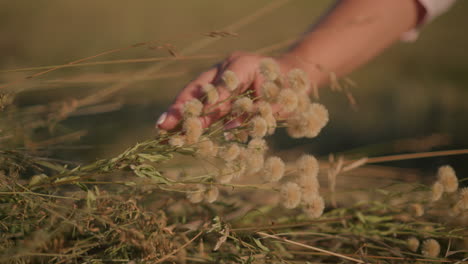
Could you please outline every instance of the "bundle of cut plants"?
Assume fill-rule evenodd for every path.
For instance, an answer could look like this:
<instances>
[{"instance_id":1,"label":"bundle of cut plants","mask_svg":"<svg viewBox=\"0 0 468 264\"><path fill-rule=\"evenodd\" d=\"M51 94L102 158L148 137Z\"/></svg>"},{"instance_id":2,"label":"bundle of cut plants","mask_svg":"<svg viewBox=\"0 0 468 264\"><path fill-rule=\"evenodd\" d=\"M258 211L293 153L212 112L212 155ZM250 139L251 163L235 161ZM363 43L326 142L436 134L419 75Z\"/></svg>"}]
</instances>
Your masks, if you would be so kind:
<instances>
[{"instance_id":1,"label":"bundle of cut plants","mask_svg":"<svg viewBox=\"0 0 468 264\"><path fill-rule=\"evenodd\" d=\"M329 115L326 107L307 94L314 87L300 68L282 75L273 59L264 59L259 70L265 79L260 96L239 89L239 82L234 72L226 71L222 77L223 85L230 93L229 99L220 100L217 87L207 83L203 88L204 97L186 102L182 110L183 119L174 131L162 131L153 139L139 143L116 157L78 166L69 165L16 151L1 151L0 200L0 262L7 263L461 263L468 258L468 189L463 187L451 166L441 166L432 182L408 181L401 177L388 178L371 181L356 180L365 169L382 169L368 165L383 159L365 158L348 160L341 156L331 156L327 161L310 153L281 154L271 151L265 138L283 127L292 138L315 138L328 123ZM226 101L232 104L232 112L207 128L203 128L200 118L210 114L210 108ZM228 123L240 120L240 125L226 129ZM279 106L281 111L272 111Z\"/></svg>"}]
</instances>

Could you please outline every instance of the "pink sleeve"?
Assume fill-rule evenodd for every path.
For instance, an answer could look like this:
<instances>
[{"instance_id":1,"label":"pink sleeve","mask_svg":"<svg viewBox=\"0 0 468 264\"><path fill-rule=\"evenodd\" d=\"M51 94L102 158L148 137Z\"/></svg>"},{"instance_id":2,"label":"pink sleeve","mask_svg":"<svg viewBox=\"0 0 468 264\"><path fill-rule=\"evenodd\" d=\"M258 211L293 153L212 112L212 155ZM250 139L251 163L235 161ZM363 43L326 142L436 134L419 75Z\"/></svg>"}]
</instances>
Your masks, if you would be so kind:
<instances>
[{"instance_id":1,"label":"pink sleeve","mask_svg":"<svg viewBox=\"0 0 468 264\"><path fill-rule=\"evenodd\" d=\"M415 41L418 37L419 33L421 27L430 22L435 18L440 15L447 11L457 0L417 0L425 9L426 13L418 25L413 29L403 34L401 40L407 42L411 42Z\"/></svg>"}]
</instances>

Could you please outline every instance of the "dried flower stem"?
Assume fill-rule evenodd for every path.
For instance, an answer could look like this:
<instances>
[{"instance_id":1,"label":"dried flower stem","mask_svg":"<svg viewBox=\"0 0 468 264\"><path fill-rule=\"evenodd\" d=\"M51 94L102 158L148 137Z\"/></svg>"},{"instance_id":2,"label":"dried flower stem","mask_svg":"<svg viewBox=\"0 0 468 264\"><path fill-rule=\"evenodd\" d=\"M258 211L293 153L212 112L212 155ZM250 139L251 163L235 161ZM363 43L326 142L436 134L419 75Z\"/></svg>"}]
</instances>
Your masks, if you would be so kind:
<instances>
[{"instance_id":1,"label":"dried flower stem","mask_svg":"<svg viewBox=\"0 0 468 264\"><path fill-rule=\"evenodd\" d=\"M258 234L262 236L278 240L294 245L306 248L320 252L333 256L352 261L356 263L365 263L364 261L346 256L342 254L339 254L334 252L319 248L311 246L301 243L284 238L276 236L277 235L272 235L262 232L255 232Z\"/></svg>"}]
</instances>

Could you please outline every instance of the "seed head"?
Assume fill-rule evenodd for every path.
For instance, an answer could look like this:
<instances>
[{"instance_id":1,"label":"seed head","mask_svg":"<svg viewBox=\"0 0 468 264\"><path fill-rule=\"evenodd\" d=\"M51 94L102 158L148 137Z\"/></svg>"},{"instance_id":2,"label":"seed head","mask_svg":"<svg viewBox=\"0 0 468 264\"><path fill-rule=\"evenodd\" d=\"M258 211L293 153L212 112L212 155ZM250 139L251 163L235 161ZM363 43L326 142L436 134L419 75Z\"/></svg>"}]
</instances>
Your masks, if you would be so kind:
<instances>
[{"instance_id":1,"label":"seed head","mask_svg":"<svg viewBox=\"0 0 468 264\"><path fill-rule=\"evenodd\" d=\"M298 183L302 189L303 193L303 201L307 203L307 198L311 197L313 195L318 195L319 193L320 185L318 180L317 177L312 177L309 175L303 175L299 177Z\"/></svg>"},{"instance_id":2,"label":"seed head","mask_svg":"<svg viewBox=\"0 0 468 264\"><path fill-rule=\"evenodd\" d=\"M198 186L197 184L197 190L189 193L187 194L187 198L188 198L190 202L195 203L200 203L205 197L205 193L206 187L203 185L199 184Z\"/></svg>"},{"instance_id":3,"label":"seed head","mask_svg":"<svg viewBox=\"0 0 468 264\"><path fill-rule=\"evenodd\" d=\"M299 204L301 200L301 190L299 186L295 183L291 182L288 182L281 186L280 194L282 199L282 203L285 208L291 209L296 208Z\"/></svg>"},{"instance_id":4,"label":"seed head","mask_svg":"<svg viewBox=\"0 0 468 264\"><path fill-rule=\"evenodd\" d=\"M411 237L407 239L407 245L409 249L413 252L417 252L418 248L419 248L420 242L416 237Z\"/></svg>"},{"instance_id":5,"label":"seed head","mask_svg":"<svg viewBox=\"0 0 468 264\"><path fill-rule=\"evenodd\" d=\"M253 150L257 152L264 153L268 148L268 146L265 140L260 138L254 138L249 142L247 148Z\"/></svg>"},{"instance_id":6,"label":"seed head","mask_svg":"<svg viewBox=\"0 0 468 264\"><path fill-rule=\"evenodd\" d=\"M264 164L264 154L254 149L245 149L242 153L243 156L242 159L245 162L247 171L250 173L256 173L260 171L263 168Z\"/></svg>"},{"instance_id":7,"label":"seed head","mask_svg":"<svg viewBox=\"0 0 468 264\"><path fill-rule=\"evenodd\" d=\"M459 195L458 207L463 210L468 210L468 187L465 187L461 189Z\"/></svg>"},{"instance_id":8,"label":"seed head","mask_svg":"<svg viewBox=\"0 0 468 264\"><path fill-rule=\"evenodd\" d=\"M310 83L308 76L303 70L299 69L294 69L287 73L287 80L291 89L297 92L301 92L301 93L309 91Z\"/></svg>"},{"instance_id":9,"label":"seed head","mask_svg":"<svg viewBox=\"0 0 468 264\"><path fill-rule=\"evenodd\" d=\"M183 129L185 133L186 139L186 143L188 144L192 144L196 143L199 139L203 132L203 130L201 122L198 117L190 117L185 120L183 125Z\"/></svg>"},{"instance_id":10,"label":"seed head","mask_svg":"<svg viewBox=\"0 0 468 264\"><path fill-rule=\"evenodd\" d=\"M204 138L200 140L197 145L197 153L202 156L207 157L214 157L216 156L218 151L218 147L214 142L207 138Z\"/></svg>"},{"instance_id":11,"label":"seed head","mask_svg":"<svg viewBox=\"0 0 468 264\"><path fill-rule=\"evenodd\" d=\"M208 203L212 203L218 199L219 193L219 189L215 186L211 186L209 190L206 192L206 196L205 199Z\"/></svg>"},{"instance_id":12,"label":"seed head","mask_svg":"<svg viewBox=\"0 0 468 264\"><path fill-rule=\"evenodd\" d=\"M219 183L226 184L231 182L233 178L237 178L238 177L237 172L238 174L238 170L231 164L228 164L227 166L223 168L217 176L216 179Z\"/></svg>"},{"instance_id":13,"label":"seed head","mask_svg":"<svg viewBox=\"0 0 468 264\"><path fill-rule=\"evenodd\" d=\"M265 120L265 119L260 116L257 116L253 118L252 119L249 123L250 127L249 133L252 138L262 138L266 135L268 128L267 124Z\"/></svg>"},{"instance_id":14,"label":"seed head","mask_svg":"<svg viewBox=\"0 0 468 264\"><path fill-rule=\"evenodd\" d=\"M238 78L235 73L229 70L226 70L222 75L222 77L221 77L224 83L224 84L228 90L233 91L237 89L240 83Z\"/></svg>"},{"instance_id":15,"label":"seed head","mask_svg":"<svg viewBox=\"0 0 468 264\"><path fill-rule=\"evenodd\" d=\"M306 154L303 154L296 162L296 166L301 177L304 176L312 178L317 178L319 169L319 165L317 160L314 156Z\"/></svg>"},{"instance_id":16,"label":"seed head","mask_svg":"<svg viewBox=\"0 0 468 264\"><path fill-rule=\"evenodd\" d=\"M263 176L264 180L267 182L277 182L283 177L285 170L285 165L281 158L277 157L270 157L266 159L264 167Z\"/></svg>"},{"instance_id":17,"label":"seed head","mask_svg":"<svg viewBox=\"0 0 468 264\"><path fill-rule=\"evenodd\" d=\"M272 109L271 104L265 101L260 101L257 105L257 107L258 111L263 118L267 118L265 117L272 115L273 113Z\"/></svg>"},{"instance_id":18,"label":"seed head","mask_svg":"<svg viewBox=\"0 0 468 264\"><path fill-rule=\"evenodd\" d=\"M420 217L424 215L424 209L422 205L418 203L414 203L410 205L410 210L413 216L416 217Z\"/></svg>"},{"instance_id":19,"label":"seed head","mask_svg":"<svg viewBox=\"0 0 468 264\"><path fill-rule=\"evenodd\" d=\"M206 101L208 104L212 104L216 103L219 99L219 94L215 86L209 83L204 85L203 84L202 90L206 96Z\"/></svg>"},{"instance_id":20,"label":"seed head","mask_svg":"<svg viewBox=\"0 0 468 264\"><path fill-rule=\"evenodd\" d=\"M260 61L260 73L268 80L273 81L275 80L281 75L279 66L275 60L271 58L265 58Z\"/></svg>"},{"instance_id":21,"label":"seed head","mask_svg":"<svg viewBox=\"0 0 468 264\"><path fill-rule=\"evenodd\" d=\"M233 143L220 150L219 152L219 156L224 160L228 162L235 160L239 155L240 153L240 148L237 144Z\"/></svg>"},{"instance_id":22,"label":"seed head","mask_svg":"<svg viewBox=\"0 0 468 264\"><path fill-rule=\"evenodd\" d=\"M184 104L183 107L183 115L185 118L192 117L196 117L200 116L201 113L203 108L203 104L197 99L192 99Z\"/></svg>"},{"instance_id":23,"label":"seed head","mask_svg":"<svg viewBox=\"0 0 468 264\"><path fill-rule=\"evenodd\" d=\"M273 115L269 115L265 117L264 116L268 129L267 133L268 135L272 135L274 134L277 127L277 123L275 117Z\"/></svg>"},{"instance_id":24,"label":"seed head","mask_svg":"<svg viewBox=\"0 0 468 264\"><path fill-rule=\"evenodd\" d=\"M185 144L185 140L184 136L180 135L174 135L169 138L169 145L176 147L181 147Z\"/></svg>"},{"instance_id":25,"label":"seed head","mask_svg":"<svg viewBox=\"0 0 468 264\"><path fill-rule=\"evenodd\" d=\"M311 138L316 137L320 132L323 127L325 127L329 120L328 110L322 105L317 103L312 103L314 104L311 104L308 110L305 114L305 119L307 123L306 128L306 137Z\"/></svg>"},{"instance_id":26,"label":"seed head","mask_svg":"<svg viewBox=\"0 0 468 264\"><path fill-rule=\"evenodd\" d=\"M432 201L436 201L440 200L444 192L444 186L438 181L434 183L431 190L431 199Z\"/></svg>"},{"instance_id":27,"label":"seed head","mask_svg":"<svg viewBox=\"0 0 468 264\"><path fill-rule=\"evenodd\" d=\"M286 122L287 122L287 132L290 137L295 138L300 138L305 137L305 136L307 132L307 121L305 118L304 114L300 112L298 112L288 118Z\"/></svg>"},{"instance_id":28,"label":"seed head","mask_svg":"<svg viewBox=\"0 0 468 264\"><path fill-rule=\"evenodd\" d=\"M438 181L444 186L444 190L449 193L455 192L458 188L458 180L456 175L455 172L451 166L447 165L443 166L441 166L438 170L438 175L437 173Z\"/></svg>"},{"instance_id":29,"label":"seed head","mask_svg":"<svg viewBox=\"0 0 468 264\"><path fill-rule=\"evenodd\" d=\"M436 240L432 239L428 239L423 242L421 252L424 256L429 257L437 257L440 253L440 245Z\"/></svg>"},{"instance_id":30,"label":"seed head","mask_svg":"<svg viewBox=\"0 0 468 264\"><path fill-rule=\"evenodd\" d=\"M281 106L283 111L286 112L293 112L297 107L298 103L298 99L296 93L291 89L282 89L279 94L278 97L278 102Z\"/></svg>"},{"instance_id":31,"label":"seed head","mask_svg":"<svg viewBox=\"0 0 468 264\"><path fill-rule=\"evenodd\" d=\"M313 218L318 218L322 215L325 208L325 204L324 200L320 195L316 194L312 195L308 195L307 202L305 202L303 210L306 215L310 218L315 219Z\"/></svg>"},{"instance_id":32,"label":"seed head","mask_svg":"<svg viewBox=\"0 0 468 264\"><path fill-rule=\"evenodd\" d=\"M269 81L262 83L261 89L263 97L263 99L267 100L268 101L274 101L278 96L280 92L280 88L273 82Z\"/></svg>"},{"instance_id":33,"label":"seed head","mask_svg":"<svg viewBox=\"0 0 468 264\"><path fill-rule=\"evenodd\" d=\"M251 99L247 97L242 97L233 102L232 110L233 114L238 114L251 113L253 110L253 103Z\"/></svg>"}]
</instances>

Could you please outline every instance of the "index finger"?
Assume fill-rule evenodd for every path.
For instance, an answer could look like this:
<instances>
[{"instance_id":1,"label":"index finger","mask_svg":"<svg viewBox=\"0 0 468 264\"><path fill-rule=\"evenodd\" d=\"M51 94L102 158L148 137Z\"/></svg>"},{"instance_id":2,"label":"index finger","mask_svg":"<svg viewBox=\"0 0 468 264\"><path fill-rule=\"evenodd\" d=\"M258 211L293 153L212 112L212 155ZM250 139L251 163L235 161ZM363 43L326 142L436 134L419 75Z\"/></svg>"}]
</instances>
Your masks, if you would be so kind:
<instances>
[{"instance_id":1,"label":"index finger","mask_svg":"<svg viewBox=\"0 0 468 264\"><path fill-rule=\"evenodd\" d=\"M217 74L218 70L217 68L213 68L201 74L194 80L187 85L183 89L176 98L173 104L169 107L168 111L162 114L158 120L157 125L160 129L169 130L173 130L182 119L182 109L184 104L189 101L193 99L199 99L203 96L202 87L206 84L212 82Z\"/></svg>"}]
</instances>

